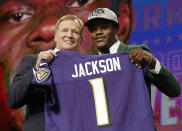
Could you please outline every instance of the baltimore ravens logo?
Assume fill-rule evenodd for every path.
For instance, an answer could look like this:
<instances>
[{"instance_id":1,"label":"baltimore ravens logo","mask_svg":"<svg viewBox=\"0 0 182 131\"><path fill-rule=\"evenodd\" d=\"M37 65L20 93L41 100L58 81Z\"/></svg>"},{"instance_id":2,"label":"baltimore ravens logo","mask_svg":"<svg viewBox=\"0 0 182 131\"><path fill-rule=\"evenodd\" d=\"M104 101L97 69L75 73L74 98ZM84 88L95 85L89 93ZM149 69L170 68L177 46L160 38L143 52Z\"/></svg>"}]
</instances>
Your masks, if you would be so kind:
<instances>
[{"instance_id":1,"label":"baltimore ravens logo","mask_svg":"<svg viewBox=\"0 0 182 131\"><path fill-rule=\"evenodd\" d=\"M50 70L49 70L45 68L39 68L37 72L36 73L36 80L39 82L41 82L48 78L49 74L50 74Z\"/></svg>"}]
</instances>

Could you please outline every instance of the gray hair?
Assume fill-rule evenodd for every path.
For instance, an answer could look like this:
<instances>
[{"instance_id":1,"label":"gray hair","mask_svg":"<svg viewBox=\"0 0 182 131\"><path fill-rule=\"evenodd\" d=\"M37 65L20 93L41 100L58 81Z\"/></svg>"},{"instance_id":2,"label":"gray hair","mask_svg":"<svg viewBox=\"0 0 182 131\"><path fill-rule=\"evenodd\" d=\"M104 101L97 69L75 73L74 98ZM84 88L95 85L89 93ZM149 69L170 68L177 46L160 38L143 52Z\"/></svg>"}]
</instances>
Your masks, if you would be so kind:
<instances>
[{"instance_id":1,"label":"gray hair","mask_svg":"<svg viewBox=\"0 0 182 131\"><path fill-rule=\"evenodd\" d=\"M59 24L64 20L73 20L78 22L80 26L80 32L81 30L80 34L82 37L83 33L83 29L84 25L82 20L78 17L77 16L72 14L67 14L69 15L65 15L63 16L57 21L55 29L55 32L57 32Z\"/></svg>"}]
</instances>

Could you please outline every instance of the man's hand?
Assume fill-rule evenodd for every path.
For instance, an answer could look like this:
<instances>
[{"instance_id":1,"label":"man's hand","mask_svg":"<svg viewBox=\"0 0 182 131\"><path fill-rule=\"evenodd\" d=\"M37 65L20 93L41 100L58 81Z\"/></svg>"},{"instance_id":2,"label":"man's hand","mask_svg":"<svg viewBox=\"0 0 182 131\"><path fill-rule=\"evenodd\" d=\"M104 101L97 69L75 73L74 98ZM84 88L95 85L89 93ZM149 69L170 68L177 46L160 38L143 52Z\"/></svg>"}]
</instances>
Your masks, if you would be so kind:
<instances>
[{"instance_id":1,"label":"man's hand","mask_svg":"<svg viewBox=\"0 0 182 131\"><path fill-rule=\"evenodd\" d=\"M48 63L55 57L57 57L57 54L52 50L48 50L46 51L41 51L38 55L37 61L36 62L35 69L38 69L40 66L41 61L44 60Z\"/></svg>"},{"instance_id":2,"label":"man's hand","mask_svg":"<svg viewBox=\"0 0 182 131\"><path fill-rule=\"evenodd\" d=\"M142 50L144 49L138 48L129 52L129 56L131 61L132 62L137 66L135 67L142 68L143 68L144 64L147 64L149 67L149 69L155 69L156 61L156 60L151 54L146 51Z\"/></svg>"}]
</instances>

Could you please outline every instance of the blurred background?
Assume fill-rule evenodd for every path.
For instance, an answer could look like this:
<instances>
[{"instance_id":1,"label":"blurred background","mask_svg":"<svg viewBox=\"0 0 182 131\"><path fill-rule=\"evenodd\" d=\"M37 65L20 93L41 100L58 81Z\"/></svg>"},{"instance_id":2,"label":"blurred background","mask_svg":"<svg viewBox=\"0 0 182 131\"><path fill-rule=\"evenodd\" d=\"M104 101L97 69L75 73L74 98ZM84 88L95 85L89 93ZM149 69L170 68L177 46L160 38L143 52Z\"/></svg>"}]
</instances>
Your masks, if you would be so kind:
<instances>
[{"instance_id":1,"label":"blurred background","mask_svg":"<svg viewBox=\"0 0 182 131\"><path fill-rule=\"evenodd\" d=\"M43 50L54 48L55 44L54 39L55 24L60 17L67 14L74 14L81 18L84 22L88 19L88 14L94 9L100 7L106 7L110 8L117 13L119 19L120 25L119 39L126 44L132 45L143 44L148 45L152 52L158 59L162 63L179 79L182 85L182 0L107 0L0 0L0 131L21 131L22 129L25 111L24 106L20 109L9 109L7 102L7 91L18 66L23 56L28 54L37 53ZM151 102L154 113L155 123L159 131L182 131L182 95L176 98L170 98L160 93L153 85L152 90L152 97ZM85 27L83 43L79 46L79 52L86 54L94 52L88 30Z\"/></svg>"}]
</instances>

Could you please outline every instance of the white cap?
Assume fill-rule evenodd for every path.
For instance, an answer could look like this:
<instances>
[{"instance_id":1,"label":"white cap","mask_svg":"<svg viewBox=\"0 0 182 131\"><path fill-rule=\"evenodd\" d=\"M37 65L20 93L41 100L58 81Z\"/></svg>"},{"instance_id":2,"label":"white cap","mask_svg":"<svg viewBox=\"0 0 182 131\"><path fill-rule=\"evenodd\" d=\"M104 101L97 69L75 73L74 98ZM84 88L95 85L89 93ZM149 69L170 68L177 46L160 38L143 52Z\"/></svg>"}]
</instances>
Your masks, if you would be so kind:
<instances>
[{"instance_id":1,"label":"white cap","mask_svg":"<svg viewBox=\"0 0 182 131\"><path fill-rule=\"evenodd\" d=\"M109 20L110 20L118 24L119 24L118 21L116 14L111 10L107 8L98 8L96 9L89 14L88 20L85 24L85 26L88 26L91 21L98 18Z\"/></svg>"}]
</instances>

